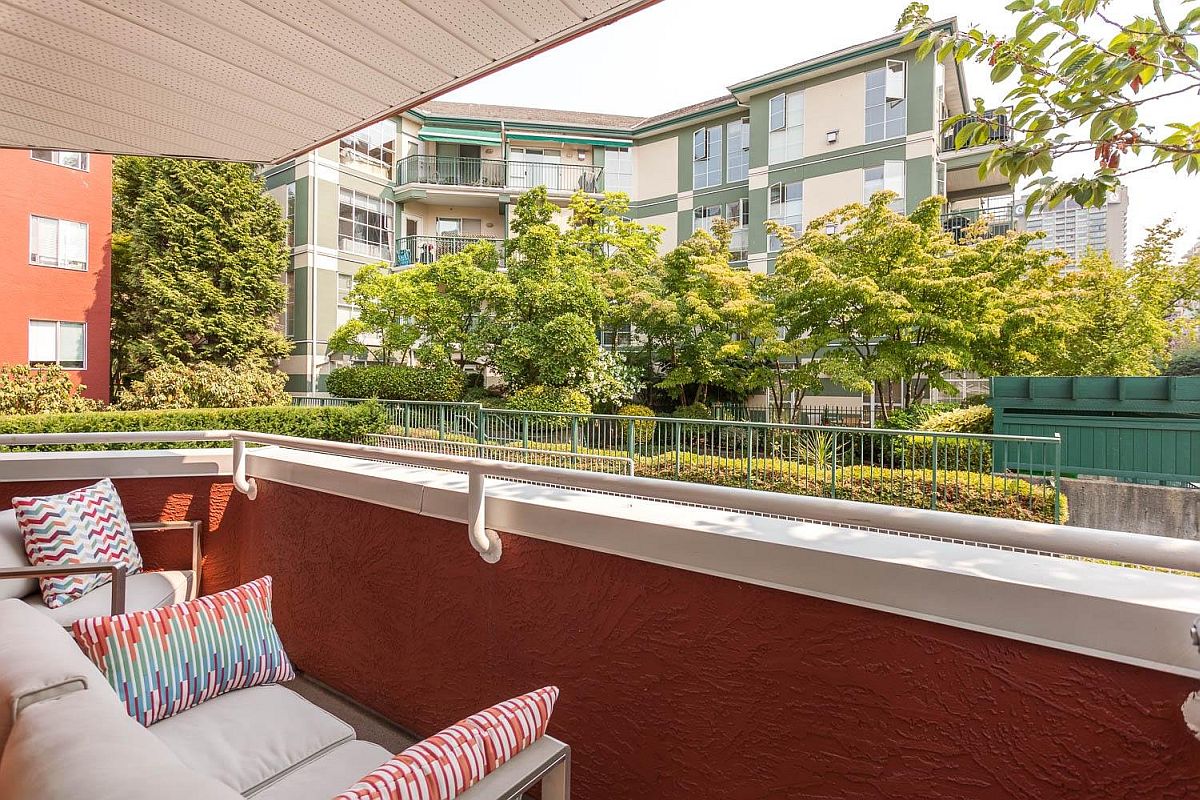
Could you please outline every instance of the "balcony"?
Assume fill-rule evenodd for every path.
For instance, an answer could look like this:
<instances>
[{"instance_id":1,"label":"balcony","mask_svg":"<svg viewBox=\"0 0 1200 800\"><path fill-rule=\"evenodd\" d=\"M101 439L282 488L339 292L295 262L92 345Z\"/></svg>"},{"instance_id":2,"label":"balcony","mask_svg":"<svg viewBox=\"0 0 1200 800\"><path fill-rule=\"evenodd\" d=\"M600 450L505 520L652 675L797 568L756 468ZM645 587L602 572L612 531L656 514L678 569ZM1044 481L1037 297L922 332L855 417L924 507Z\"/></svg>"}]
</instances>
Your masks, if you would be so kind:
<instances>
[{"instance_id":1,"label":"balcony","mask_svg":"<svg viewBox=\"0 0 1200 800\"><path fill-rule=\"evenodd\" d=\"M396 266L401 268L416 264L431 264L444 255L457 254L477 242L487 242L493 246L502 261L506 253L506 240L487 237L459 236L408 236L399 240L396 255Z\"/></svg>"},{"instance_id":2,"label":"balcony","mask_svg":"<svg viewBox=\"0 0 1200 800\"><path fill-rule=\"evenodd\" d=\"M956 243L971 235L986 238L1003 235L1016 229L1017 213L1012 205L989 208L972 208L948 211L943 213L942 220L944 230L953 233ZM982 227L974 227L982 221Z\"/></svg>"},{"instance_id":3,"label":"balcony","mask_svg":"<svg viewBox=\"0 0 1200 800\"><path fill-rule=\"evenodd\" d=\"M544 186L551 192L570 194L580 190L590 193L603 192L603 167L593 165L535 161L486 159L429 155L414 155L400 160L396 181L399 186L418 185L518 191Z\"/></svg>"},{"instance_id":4,"label":"balcony","mask_svg":"<svg viewBox=\"0 0 1200 800\"><path fill-rule=\"evenodd\" d=\"M941 143L941 149L945 152L951 152L970 149L981 146L988 146L1001 142L1011 141L1014 133L1009 125L1007 114L999 111L987 111L980 117L974 116L958 120L948 129L943 132ZM989 122L986 145L978 145L967 143L960 147L956 146L955 139L958 133L968 125L981 120Z\"/></svg>"},{"instance_id":5,"label":"balcony","mask_svg":"<svg viewBox=\"0 0 1200 800\"><path fill-rule=\"evenodd\" d=\"M247 448L1 454L0 483L4 497L51 493L105 476L114 477L131 520L203 519L203 594L269 574L275 579L274 621L297 668L360 706L421 736L497 699L552 682L563 690L549 732L572 745L572 795L579 800L619 798L948 797L977 800L1001 797L1185 798L1200 778L1200 751L1179 710L1200 677L1200 660L1187 631L1200 610L1195 577L1114 565L1121 560L1200 572L1200 542L878 506L278 437L235 434ZM182 556L164 536L143 542L146 563L167 567ZM216 445L229 431L190 434Z\"/></svg>"}]
</instances>

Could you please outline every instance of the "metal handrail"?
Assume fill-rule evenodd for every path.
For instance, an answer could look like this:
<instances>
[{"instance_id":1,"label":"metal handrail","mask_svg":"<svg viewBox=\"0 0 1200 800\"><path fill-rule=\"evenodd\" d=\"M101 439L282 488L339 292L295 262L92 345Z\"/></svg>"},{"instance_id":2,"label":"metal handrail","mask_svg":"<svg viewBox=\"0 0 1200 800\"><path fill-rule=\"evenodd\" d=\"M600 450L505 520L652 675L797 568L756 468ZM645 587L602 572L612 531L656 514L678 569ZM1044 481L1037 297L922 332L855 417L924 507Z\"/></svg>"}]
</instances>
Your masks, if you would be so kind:
<instances>
[{"instance_id":1,"label":"metal handrail","mask_svg":"<svg viewBox=\"0 0 1200 800\"><path fill-rule=\"evenodd\" d=\"M397 166L398 185L413 184L475 186L493 188L532 188L545 185L549 190L572 191L579 189L593 193L603 191L603 167L597 165L534 161L515 159L488 159L458 156L447 156L416 154L401 159Z\"/></svg>"},{"instance_id":2,"label":"metal handrail","mask_svg":"<svg viewBox=\"0 0 1200 800\"><path fill-rule=\"evenodd\" d=\"M440 454L398 450L365 445L241 431L213 430L205 431L151 431L0 435L0 446L24 446L185 441L242 442L244 447L235 448L234 486L249 498L258 491L255 481L246 475L244 444L258 444L435 469L468 473L468 528L471 544L489 564L501 558L500 537L485 525L484 477L565 486L591 491L788 518L799 518L837 526L866 528L1114 562L1200 573L1200 541L978 516L729 487L687 483Z\"/></svg>"}]
</instances>

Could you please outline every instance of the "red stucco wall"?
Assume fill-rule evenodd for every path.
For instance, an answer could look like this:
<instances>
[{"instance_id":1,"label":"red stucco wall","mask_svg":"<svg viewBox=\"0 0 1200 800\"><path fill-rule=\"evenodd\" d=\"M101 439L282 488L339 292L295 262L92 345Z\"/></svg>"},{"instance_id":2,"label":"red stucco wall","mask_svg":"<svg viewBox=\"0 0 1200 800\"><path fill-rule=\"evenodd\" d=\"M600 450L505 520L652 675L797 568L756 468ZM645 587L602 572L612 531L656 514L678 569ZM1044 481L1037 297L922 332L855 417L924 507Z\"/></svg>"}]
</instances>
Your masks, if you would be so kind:
<instances>
[{"instance_id":1,"label":"red stucco wall","mask_svg":"<svg viewBox=\"0 0 1200 800\"><path fill-rule=\"evenodd\" d=\"M107 402L109 396L111 277L111 156L92 154L87 172L33 160L28 150L0 150L0 287L3 291L3 311L0 315L0 363L28 363L28 324L31 319L86 322L87 345L84 371L69 371L74 381L87 385L86 395ZM89 223L87 272L31 265L29 261L29 220L30 214Z\"/></svg>"},{"instance_id":2,"label":"red stucco wall","mask_svg":"<svg viewBox=\"0 0 1200 800\"><path fill-rule=\"evenodd\" d=\"M505 536L502 562L487 566L470 547L463 526L259 480L259 498L252 503L211 481L145 480L118 482L132 517L208 515L214 526L206 538L207 590L270 573L276 578L275 613L283 640L298 666L423 735L503 697L553 682L563 690L550 730L574 747L574 793L581 800L658 799L842 798L964 800L1011 798L1160 799L1193 797L1200 782L1200 746L1180 720L1179 706L1195 681L1001 638L516 536Z\"/></svg>"}]
</instances>

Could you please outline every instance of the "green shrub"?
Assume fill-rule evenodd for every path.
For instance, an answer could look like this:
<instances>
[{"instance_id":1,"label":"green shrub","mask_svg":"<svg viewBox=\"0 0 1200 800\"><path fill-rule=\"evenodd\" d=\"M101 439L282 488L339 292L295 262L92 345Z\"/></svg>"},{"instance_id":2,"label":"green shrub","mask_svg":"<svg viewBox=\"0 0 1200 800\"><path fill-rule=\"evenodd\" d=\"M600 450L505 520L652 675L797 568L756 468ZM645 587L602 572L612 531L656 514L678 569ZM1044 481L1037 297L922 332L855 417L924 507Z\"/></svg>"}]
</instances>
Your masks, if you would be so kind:
<instances>
[{"instance_id":1,"label":"green shrub","mask_svg":"<svg viewBox=\"0 0 1200 800\"><path fill-rule=\"evenodd\" d=\"M134 381L129 388L120 391L116 405L123 410L150 410L196 408L245 408L291 404L291 398L284 390L286 376L266 363L258 362L227 366L201 362L193 364L165 364L148 370L141 380Z\"/></svg>"},{"instance_id":2,"label":"green shrub","mask_svg":"<svg viewBox=\"0 0 1200 800\"><path fill-rule=\"evenodd\" d=\"M671 417L681 419L699 419L703 420L712 419L711 410L703 403L697 402L689 405L678 407L671 413Z\"/></svg>"},{"instance_id":3,"label":"green shrub","mask_svg":"<svg viewBox=\"0 0 1200 800\"><path fill-rule=\"evenodd\" d=\"M937 465L939 470L943 469L979 473L989 473L993 470L991 441L964 437L937 437ZM909 468L928 469L934 465L934 436L901 436L891 442L896 462Z\"/></svg>"},{"instance_id":4,"label":"green shrub","mask_svg":"<svg viewBox=\"0 0 1200 800\"><path fill-rule=\"evenodd\" d=\"M565 388L544 386L530 386L513 392L507 399L506 408L513 410L541 412L556 412L576 414L589 414L591 410L591 403L587 396L578 390Z\"/></svg>"},{"instance_id":5,"label":"green shrub","mask_svg":"<svg viewBox=\"0 0 1200 800\"><path fill-rule=\"evenodd\" d=\"M35 369L23 364L2 364L0 368L0 415L18 414L65 413L89 411L98 407L100 403L80 395L85 386L78 386L72 382L67 372L57 365Z\"/></svg>"},{"instance_id":6,"label":"green shrub","mask_svg":"<svg viewBox=\"0 0 1200 800\"><path fill-rule=\"evenodd\" d=\"M906 409L894 409L889 412L886 422L877 417L876 427L898 430L917 430L925 420L935 415L960 408L960 404L955 402L940 402L938 403L921 403L915 404Z\"/></svg>"},{"instance_id":7,"label":"green shrub","mask_svg":"<svg viewBox=\"0 0 1200 800\"><path fill-rule=\"evenodd\" d=\"M399 400L445 402L457 402L462 398L466 383L466 377L462 371L448 365L441 365L433 367L417 367L397 365L369 365L335 368L327 378L326 389L332 396L347 398L374 398L386 400Z\"/></svg>"},{"instance_id":8,"label":"green shrub","mask_svg":"<svg viewBox=\"0 0 1200 800\"><path fill-rule=\"evenodd\" d=\"M634 422L634 431L635 441L642 444L652 441L656 427L656 422L652 419L642 419ZM621 416L648 417L655 417L654 412L647 406L636 404L628 404L618 409L617 414Z\"/></svg>"},{"instance_id":9,"label":"green shrub","mask_svg":"<svg viewBox=\"0 0 1200 800\"><path fill-rule=\"evenodd\" d=\"M1200 376L1200 345L1190 344L1172 353L1168 364L1162 375L1171 376Z\"/></svg>"},{"instance_id":10,"label":"green shrub","mask_svg":"<svg viewBox=\"0 0 1200 800\"><path fill-rule=\"evenodd\" d=\"M357 441L366 434L385 431L388 423L386 412L378 403L368 402L346 407L309 408L282 406L239 409L188 409L92 412L68 414L16 415L0 417L0 434L150 431L237 430L347 442ZM191 443L144 443L100 445L40 446L38 450L129 449L150 449L215 446L213 442Z\"/></svg>"},{"instance_id":11,"label":"green shrub","mask_svg":"<svg viewBox=\"0 0 1200 800\"><path fill-rule=\"evenodd\" d=\"M919 426L919 430L961 433L970 433L989 434L993 432L993 415L991 407L984 405L973 405L942 412L933 415L925 419Z\"/></svg>"},{"instance_id":12,"label":"green shrub","mask_svg":"<svg viewBox=\"0 0 1200 800\"><path fill-rule=\"evenodd\" d=\"M780 459L754 459L750 465L751 477L748 485L746 459L718 457L685 453L679 457L679 472L676 476L676 457L674 452L637 460L637 476L763 490L800 495L829 497L835 473L826 467L803 465ZM1015 519L1048 522L1054 522L1054 488L1017 478L991 477L981 478L979 473L939 471L937 484L938 510ZM930 470L896 470L866 466L838 468L836 472L836 495L840 499L916 508L930 508L933 487L932 474ZM1064 495L1060 500L1061 522L1067 522L1067 502Z\"/></svg>"}]
</instances>

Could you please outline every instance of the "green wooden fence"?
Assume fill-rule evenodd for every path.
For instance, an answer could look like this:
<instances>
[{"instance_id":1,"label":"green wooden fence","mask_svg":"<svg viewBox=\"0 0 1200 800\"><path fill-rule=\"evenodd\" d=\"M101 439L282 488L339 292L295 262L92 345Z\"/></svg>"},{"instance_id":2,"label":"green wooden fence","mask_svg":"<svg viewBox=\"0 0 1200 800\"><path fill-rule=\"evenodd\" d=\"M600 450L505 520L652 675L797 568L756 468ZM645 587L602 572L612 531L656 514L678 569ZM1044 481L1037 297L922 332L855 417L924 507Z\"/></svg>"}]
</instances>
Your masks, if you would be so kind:
<instances>
[{"instance_id":1,"label":"green wooden fence","mask_svg":"<svg viewBox=\"0 0 1200 800\"><path fill-rule=\"evenodd\" d=\"M1044 436L1061 434L1061 471L1068 475L1108 476L1127 481L1187 486L1200 482L1200 377L1006 377L993 379L989 404L993 408L995 434ZM1053 465L1037 462L1012 464L996 451L994 469L1042 469Z\"/></svg>"}]
</instances>

